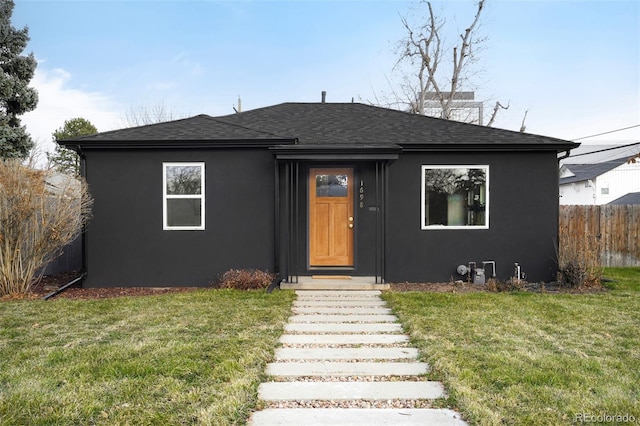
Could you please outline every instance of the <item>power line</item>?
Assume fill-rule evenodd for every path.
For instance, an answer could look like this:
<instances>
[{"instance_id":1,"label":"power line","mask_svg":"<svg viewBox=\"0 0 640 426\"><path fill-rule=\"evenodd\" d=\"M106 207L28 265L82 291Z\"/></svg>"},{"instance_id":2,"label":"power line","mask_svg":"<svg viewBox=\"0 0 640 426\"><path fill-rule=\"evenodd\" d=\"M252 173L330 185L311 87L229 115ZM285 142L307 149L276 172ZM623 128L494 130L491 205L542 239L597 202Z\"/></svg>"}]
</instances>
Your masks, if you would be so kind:
<instances>
[{"instance_id":1,"label":"power line","mask_svg":"<svg viewBox=\"0 0 640 426\"><path fill-rule=\"evenodd\" d=\"M596 150L582 153L571 155L569 156L571 157L575 157L593 154L607 151L616 150L620 150L640 144L640 142L637 142L629 144L620 146L616 146L603 149Z\"/></svg>"},{"instance_id":2,"label":"power line","mask_svg":"<svg viewBox=\"0 0 640 426\"><path fill-rule=\"evenodd\" d=\"M627 127L609 131L597 134L587 136L573 139L571 140L574 141L590 138L594 137L622 131L638 127L640 127L640 124L639 124Z\"/></svg>"}]
</instances>

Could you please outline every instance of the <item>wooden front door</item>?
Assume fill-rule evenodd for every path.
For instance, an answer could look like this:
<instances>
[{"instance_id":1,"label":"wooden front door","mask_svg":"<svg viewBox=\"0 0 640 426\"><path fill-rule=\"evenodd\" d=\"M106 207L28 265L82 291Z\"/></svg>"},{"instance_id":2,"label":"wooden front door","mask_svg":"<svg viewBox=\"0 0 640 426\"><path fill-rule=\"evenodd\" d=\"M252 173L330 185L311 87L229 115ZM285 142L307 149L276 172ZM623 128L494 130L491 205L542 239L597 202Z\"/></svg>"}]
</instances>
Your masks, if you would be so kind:
<instances>
[{"instance_id":1,"label":"wooden front door","mask_svg":"<svg viewBox=\"0 0 640 426\"><path fill-rule=\"evenodd\" d=\"M354 224L353 201L353 168L311 168L309 174L309 266L353 266L353 234Z\"/></svg>"}]
</instances>

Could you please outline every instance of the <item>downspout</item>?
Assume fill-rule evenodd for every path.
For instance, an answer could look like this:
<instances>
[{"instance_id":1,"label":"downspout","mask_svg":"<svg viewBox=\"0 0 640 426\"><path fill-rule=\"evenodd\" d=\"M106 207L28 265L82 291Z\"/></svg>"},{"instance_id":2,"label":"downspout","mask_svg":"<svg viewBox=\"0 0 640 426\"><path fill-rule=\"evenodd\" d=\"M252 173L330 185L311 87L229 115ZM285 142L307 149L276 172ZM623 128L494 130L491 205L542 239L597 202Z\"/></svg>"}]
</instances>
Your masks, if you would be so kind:
<instances>
[{"instance_id":1,"label":"downspout","mask_svg":"<svg viewBox=\"0 0 640 426\"><path fill-rule=\"evenodd\" d=\"M80 281L86 277L86 272L82 272L80 276L77 278L66 284L54 291L46 295L41 299L45 300L48 300L53 297L61 293L75 283Z\"/></svg>"},{"instance_id":2,"label":"downspout","mask_svg":"<svg viewBox=\"0 0 640 426\"><path fill-rule=\"evenodd\" d=\"M558 204L557 208L558 208L556 216L556 234L554 247L556 255L556 265L558 265L558 270L560 269L559 264L559 258L558 253L559 255L560 239L560 206L559 199L560 201L559 180L559 175L558 178L558 183L556 186L557 190L556 197L558 200ZM571 150L565 150L565 154L557 158L557 166L559 171L560 161L564 159L569 157Z\"/></svg>"},{"instance_id":3,"label":"downspout","mask_svg":"<svg viewBox=\"0 0 640 426\"><path fill-rule=\"evenodd\" d=\"M562 160L570 156L570 154L571 150L569 149L570 150L566 150L564 155L560 157L557 158L558 163Z\"/></svg>"}]
</instances>

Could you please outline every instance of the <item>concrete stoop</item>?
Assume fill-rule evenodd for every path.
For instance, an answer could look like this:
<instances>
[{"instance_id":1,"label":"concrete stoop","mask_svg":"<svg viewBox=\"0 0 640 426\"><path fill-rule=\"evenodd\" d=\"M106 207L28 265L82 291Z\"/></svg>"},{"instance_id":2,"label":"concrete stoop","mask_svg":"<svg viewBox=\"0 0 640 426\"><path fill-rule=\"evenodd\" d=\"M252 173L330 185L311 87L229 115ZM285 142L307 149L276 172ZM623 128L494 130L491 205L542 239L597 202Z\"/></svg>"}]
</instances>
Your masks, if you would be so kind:
<instances>
[{"instance_id":1,"label":"concrete stoop","mask_svg":"<svg viewBox=\"0 0 640 426\"><path fill-rule=\"evenodd\" d=\"M266 372L274 380L260 384L258 392L260 400L282 408L269 408L253 413L249 421L250 425L381 425L466 425L459 414L449 409L412 408L337 408L342 403L356 402L357 407L374 406L400 400L434 400L445 396L443 386L438 382L423 380L430 367L425 363L419 362L417 349L408 346L410 341L376 290L298 290L291 317L280 340L284 346L275 351L275 361L269 364ZM310 405L328 408L305 408Z\"/></svg>"},{"instance_id":2,"label":"concrete stoop","mask_svg":"<svg viewBox=\"0 0 640 426\"><path fill-rule=\"evenodd\" d=\"M307 291L313 290L360 291L376 291L389 289L389 284L381 283L376 283L375 277L358 277L354 278L350 277L337 278L325 277L300 277L298 282L294 283L290 283L284 282L280 284L280 289L303 290Z\"/></svg>"}]
</instances>

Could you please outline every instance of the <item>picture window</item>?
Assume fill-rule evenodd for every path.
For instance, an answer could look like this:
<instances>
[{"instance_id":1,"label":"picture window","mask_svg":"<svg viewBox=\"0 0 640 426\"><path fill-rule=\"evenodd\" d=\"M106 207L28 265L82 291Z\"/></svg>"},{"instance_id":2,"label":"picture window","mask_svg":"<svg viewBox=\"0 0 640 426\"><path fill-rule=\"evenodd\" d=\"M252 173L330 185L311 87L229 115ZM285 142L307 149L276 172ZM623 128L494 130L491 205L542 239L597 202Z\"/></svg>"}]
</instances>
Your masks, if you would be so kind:
<instances>
[{"instance_id":1,"label":"picture window","mask_svg":"<svg viewBox=\"0 0 640 426\"><path fill-rule=\"evenodd\" d=\"M489 229L489 166L458 166L422 165L422 196L421 229Z\"/></svg>"}]
</instances>

